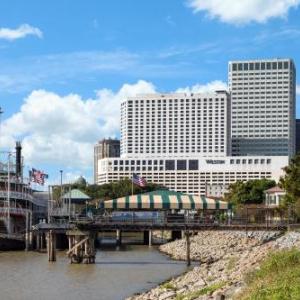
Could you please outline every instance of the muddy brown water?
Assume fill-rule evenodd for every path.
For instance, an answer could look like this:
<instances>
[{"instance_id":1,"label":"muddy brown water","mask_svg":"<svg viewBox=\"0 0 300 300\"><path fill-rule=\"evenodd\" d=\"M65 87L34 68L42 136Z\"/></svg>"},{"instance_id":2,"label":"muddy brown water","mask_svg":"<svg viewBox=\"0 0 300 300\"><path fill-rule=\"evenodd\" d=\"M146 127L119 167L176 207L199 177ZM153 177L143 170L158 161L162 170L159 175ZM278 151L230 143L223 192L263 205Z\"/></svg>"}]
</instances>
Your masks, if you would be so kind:
<instances>
[{"instance_id":1,"label":"muddy brown water","mask_svg":"<svg viewBox=\"0 0 300 300\"><path fill-rule=\"evenodd\" d=\"M174 261L159 252L156 247L152 247L137 245L126 245L120 249L112 248L108 248L97 251L96 262L94 265L81 265L70 264L65 254L65 250L57 253L57 261L53 263L47 262L47 255L43 253L19 251L11 252L0 252L0 299L3 300L11 299L16 300L30 300L41 299L46 300L61 299L76 300L82 299L91 300L95 299L100 300L114 300L123 299L135 293L145 291L157 285L157 284L181 273L186 269L185 262Z\"/></svg>"}]
</instances>

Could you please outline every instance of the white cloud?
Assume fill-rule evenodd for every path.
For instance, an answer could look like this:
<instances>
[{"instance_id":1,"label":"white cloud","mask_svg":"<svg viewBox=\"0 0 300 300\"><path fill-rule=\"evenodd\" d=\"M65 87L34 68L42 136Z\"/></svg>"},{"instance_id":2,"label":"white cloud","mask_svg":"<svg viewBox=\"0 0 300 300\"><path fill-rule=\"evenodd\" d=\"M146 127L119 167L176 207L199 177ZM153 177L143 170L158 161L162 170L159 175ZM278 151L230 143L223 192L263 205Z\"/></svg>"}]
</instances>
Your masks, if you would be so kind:
<instances>
[{"instance_id":1,"label":"white cloud","mask_svg":"<svg viewBox=\"0 0 300 300\"><path fill-rule=\"evenodd\" d=\"M16 140L21 140L26 165L40 168L47 172L47 165L56 170L65 169L64 178L68 182L82 175L90 174L93 167L93 146L100 139L107 137L118 137L120 128L120 103L122 99L142 93L156 93L156 87L150 82L140 80L133 84L125 84L116 92L109 89L103 89L96 91L95 97L88 99L83 99L79 94L69 94L64 96L45 90L33 90L24 101L19 111L3 122L1 129L1 148L13 148ZM221 81L214 81L207 84L197 84L193 86L179 89L175 92L184 92L188 93L205 92L221 89L226 89L226 84ZM56 179L57 174L51 174L51 182Z\"/></svg>"},{"instance_id":2,"label":"white cloud","mask_svg":"<svg viewBox=\"0 0 300 300\"><path fill-rule=\"evenodd\" d=\"M116 137L119 131L120 109L120 101L126 97L134 95L138 93L151 93L155 92L155 87L151 83L141 80L134 84L124 84L115 94L112 90L104 89L97 91L94 99L84 99L80 96L76 94L71 94L63 96L44 90L35 90L25 99L23 104L18 112L3 122L1 141L1 145L7 147L13 147L15 139L22 139L23 153L27 164L33 164L37 165L46 164L54 164L81 170L91 169L93 162L93 146L96 141L104 137Z\"/></svg>"},{"instance_id":3,"label":"white cloud","mask_svg":"<svg viewBox=\"0 0 300 300\"><path fill-rule=\"evenodd\" d=\"M43 37L43 33L42 32L39 28L35 27L30 26L32 25L27 24L23 24L18 27L19 28L14 29L6 28L0 28L0 39L4 39L12 41L18 39L26 37L28 35L33 35L39 38L41 38Z\"/></svg>"},{"instance_id":4,"label":"white cloud","mask_svg":"<svg viewBox=\"0 0 300 300\"><path fill-rule=\"evenodd\" d=\"M286 17L290 8L294 8L298 6L300 2L300 0L188 0L188 6L193 7L194 12L205 11L209 17L213 18L217 18L226 23L243 24L248 23L252 21L262 23L267 21L268 19L276 17Z\"/></svg>"},{"instance_id":5,"label":"white cloud","mask_svg":"<svg viewBox=\"0 0 300 300\"><path fill-rule=\"evenodd\" d=\"M224 82L219 80L215 80L206 84L197 84L191 87L180 88L176 90L176 92L181 93L188 93L186 94L195 93L207 93L212 92L218 90L227 90L227 84Z\"/></svg>"}]
</instances>

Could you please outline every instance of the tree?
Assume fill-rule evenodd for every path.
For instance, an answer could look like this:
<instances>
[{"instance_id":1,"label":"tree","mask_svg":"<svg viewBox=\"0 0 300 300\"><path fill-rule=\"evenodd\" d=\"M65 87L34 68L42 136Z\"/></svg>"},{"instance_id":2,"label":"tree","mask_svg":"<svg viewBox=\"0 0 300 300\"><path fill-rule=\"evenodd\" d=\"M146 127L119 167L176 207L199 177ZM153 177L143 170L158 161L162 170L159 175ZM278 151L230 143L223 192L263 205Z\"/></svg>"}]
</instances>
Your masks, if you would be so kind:
<instances>
[{"instance_id":1,"label":"tree","mask_svg":"<svg viewBox=\"0 0 300 300\"><path fill-rule=\"evenodd\" d=\"M276 185L276 183L274 180L264 179L258 179L254 180L250 180L245 182L240 181L230 184L228 193L225 194L225 200L237 206L243 204L262 204L265 199L265 195L264 191Z\"/></svg>"},{"instance_id":2,"label":"tree","mask_svg":"<svg viewBox=\"0 0 300 300\"><path fill-rule=\"evenodd\" d=\"M127 178L122 180L114 182L101 185L87 185L84 188L78 187L92 199L101 199L105 200L118 198L120 197L127 196L132 194L132 180ZM162 186L154 183L148 183L145 187L142 188L136 185L133 185L133 194L143 193L152 191L160 189L166 189Z\"/></svg>"},{"instance_id":3,"label":"tree","mask_svg":"<svg viewBox=\"0 0 300 300\"><path fill-rule=\"evenodd\" d=\"M286 192L282 205L285 207L289 206L291 204L295 206L295 207L299 207L300 205L300 154L298 154L293 158L291 160L289 166L288 166L284 168L285 174L285 176L280 179L280 187L284 189Z\"/></svg>"}]
</instances>

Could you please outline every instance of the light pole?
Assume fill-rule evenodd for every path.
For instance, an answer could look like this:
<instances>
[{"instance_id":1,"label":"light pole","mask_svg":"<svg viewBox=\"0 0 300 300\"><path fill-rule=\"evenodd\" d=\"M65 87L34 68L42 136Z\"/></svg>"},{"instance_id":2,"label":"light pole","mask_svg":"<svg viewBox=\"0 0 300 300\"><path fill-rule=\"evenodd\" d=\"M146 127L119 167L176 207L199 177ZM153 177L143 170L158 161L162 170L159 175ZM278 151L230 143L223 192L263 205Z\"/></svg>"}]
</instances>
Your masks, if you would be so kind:
<instances>
[{"instance_id":1,"label":"light pole","mask_svg":"<svg viewBox=\"0 0 300 300\"><path fill-rule=\"evenodd\" d=\"M60 197L62 202L62 192L63 194L62 187L62 182L63 174L63 170L60 170Z\"/></svg>"},{"instance_id":2,"label":"light pole","mask_svg":"<svg viewBox=\"0 0 300 300\"><path fill-rule=\"evenodd\" d=\"M2 115L4 112L2 109L2 107L0 107L0 140L1 138L1 127ZM1 149L1 144L0 147Z\"/></svg>"}]
</instances>

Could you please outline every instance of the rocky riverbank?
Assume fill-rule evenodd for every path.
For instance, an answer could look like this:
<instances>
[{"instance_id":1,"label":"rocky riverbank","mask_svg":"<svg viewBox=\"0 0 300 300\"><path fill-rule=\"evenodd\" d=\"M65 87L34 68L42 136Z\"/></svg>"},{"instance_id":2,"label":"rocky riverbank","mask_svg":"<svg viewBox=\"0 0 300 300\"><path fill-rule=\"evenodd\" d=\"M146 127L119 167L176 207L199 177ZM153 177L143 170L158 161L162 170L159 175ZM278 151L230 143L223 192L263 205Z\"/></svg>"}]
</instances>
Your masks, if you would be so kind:
<instances>
[{"instance_id":1,"label":"rocky riverbank","mask_svg":"<svg viewBox=\"0 0 300 300\"><path fill-rule=\"evenodd\" d=\"M201 232L191 238L191 258L197 262L195 267L194 267L184 274L165 283L143 294L134 296L128 299L142 300L149 299L167 300L168 299L184 300L199 299L222 299L221 295L223 295L228 299L232 299L237 292L245 285L244 280L244 275L258 267L261 261L272 251L278 249L290 248L294 246L300 247L300 233L292 232L282 235L276 232L234 232L217 232L208 231L206 232ZM161 246L160 250L165 253L176 259L185 259L186 253L186 249L185 240L179 240Z\"/></svg>"}]
</instances>

